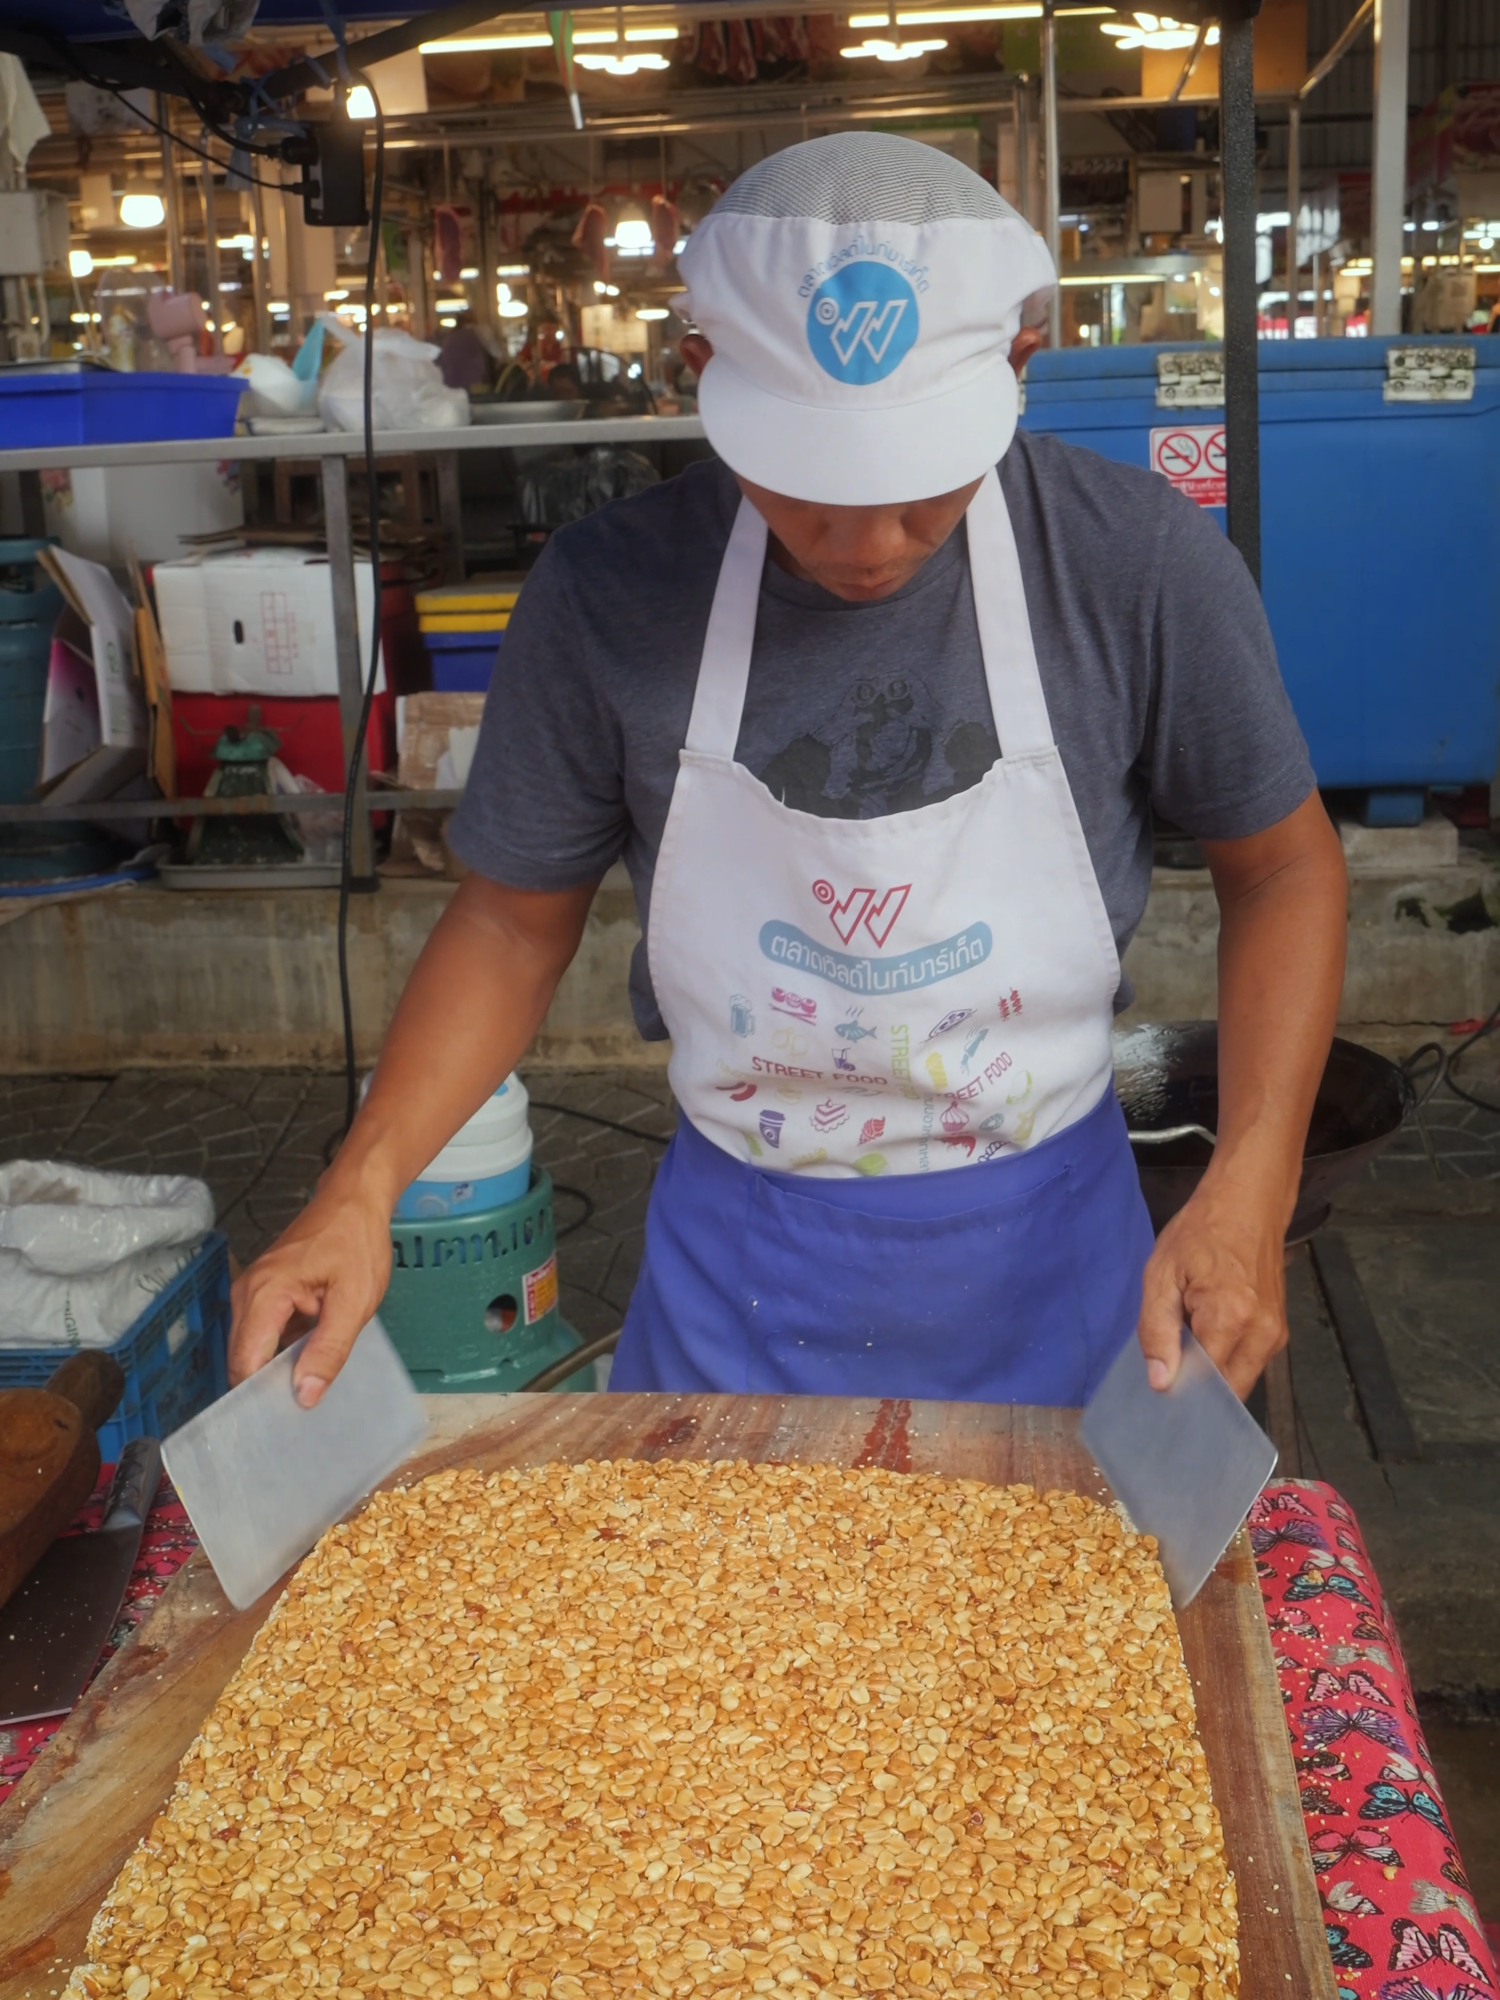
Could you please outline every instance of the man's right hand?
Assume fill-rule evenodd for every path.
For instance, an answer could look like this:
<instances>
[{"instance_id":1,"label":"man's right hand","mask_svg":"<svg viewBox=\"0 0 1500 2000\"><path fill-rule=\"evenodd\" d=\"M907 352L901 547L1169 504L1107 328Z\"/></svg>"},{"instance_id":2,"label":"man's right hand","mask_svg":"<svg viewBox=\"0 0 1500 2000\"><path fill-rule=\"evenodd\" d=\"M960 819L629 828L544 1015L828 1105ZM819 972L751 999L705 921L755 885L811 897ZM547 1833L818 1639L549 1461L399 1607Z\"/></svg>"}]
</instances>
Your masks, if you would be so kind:
<instances>
[{"instance_id":1,"label":"man's right hand","mask_svg":"<svg viewBox=\"0 0 1500 2000\"><path fill-rule=\"evenodd\" d=\"M343 1364L362 1328L376 1311L385 1292L392 1260L388 1208L379 1200L327 1184L273 1246L243 1273L233 1288L233 1329L229 1352L230 1383L238 1384L274 1357L297 1316L316 1321L296 1368L295 1391L299 1405L313 1408Z\"/></svg>"}]
</instances>

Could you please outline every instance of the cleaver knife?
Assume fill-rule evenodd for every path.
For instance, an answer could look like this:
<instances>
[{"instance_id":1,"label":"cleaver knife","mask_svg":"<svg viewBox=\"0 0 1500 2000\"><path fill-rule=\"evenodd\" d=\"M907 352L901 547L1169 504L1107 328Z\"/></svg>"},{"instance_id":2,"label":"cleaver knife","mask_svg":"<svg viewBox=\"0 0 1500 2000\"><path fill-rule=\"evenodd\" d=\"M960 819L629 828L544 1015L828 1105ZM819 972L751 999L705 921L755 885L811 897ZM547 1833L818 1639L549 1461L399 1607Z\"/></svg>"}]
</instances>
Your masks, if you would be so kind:
<instances>
[{"instance_id":1,"label":"cleaver knife","mask_svg":"<svg viewBox=\"0 0 1500 2000\"><path fill-rule=\"evenodd\" d=\"M296 1401L291 1378L304 1338L174 1432L163 1447L165 1465L225 1593L237 1610L247 1608L313 1546L317 1539L411 1454L427 1432L427 1419L410 1377L378 1318L362 1329L342 1369L313 1408L305 1411Z\"/></svg>"},{"instance_id":2,"label":"cleaver knife","mask_svg":"<svg viewBox=\"0 0 1500 2000\"><path fill-rule=\"evenodd\" d=\"M1174 1606L1180 1610L1192 1601L1229 1545L1276 1464L1277 1451L1188 1328L1184 1326L1182 1364L1169 1390L1152 1389L1139 1341L1132 1336L1122 1348L1083 1411L1079 1434L1137 1529L1155 1537Z\"/></svg>"},{"instance_id":3,"label":"cleaver knife","mask_svg":"<svg viewBox=\"0 0 1500 2000\"><path fill-rule=\"evenodd\" d=\"M137 1437L124 1446L107 1498L103 1523L96 1531L58 1537L0 1611L0 1725L10 1726L68 1712L80 1696L117 1619L161 1475L161 1451L156 1439Z\"/></svg>"}]
</instances>

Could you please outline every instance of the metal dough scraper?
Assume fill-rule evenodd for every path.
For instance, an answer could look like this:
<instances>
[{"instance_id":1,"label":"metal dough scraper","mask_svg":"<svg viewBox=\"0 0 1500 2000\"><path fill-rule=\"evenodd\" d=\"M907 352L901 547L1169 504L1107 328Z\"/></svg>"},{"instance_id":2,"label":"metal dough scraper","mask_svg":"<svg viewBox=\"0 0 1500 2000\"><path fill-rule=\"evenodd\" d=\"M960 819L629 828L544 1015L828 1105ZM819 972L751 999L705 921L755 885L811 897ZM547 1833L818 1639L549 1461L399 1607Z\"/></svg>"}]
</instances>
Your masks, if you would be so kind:
<instances>
[{"instance_id":1,"label":"metal dough scraper","mask_svg":"<svg viewBox=\"0 0 1500 2000\"><path fill-rule=\"evenodd\" d=\"M325 1529L344 1515L411 1454L427 1432L427 1420L410 1378L378 1318L361 1331L344 1366L313 1410L303 1410L295 1400L291 1376L306 1336L175 1432L163 1445L163 1460L226 1595L237 1609L248 1607L310 1549Z\"/></svg>"},{"instance_id":2,"label":"metal dough scraper","mask_svg":"<svg viewBox=\"0 0 1500 2000\"><path fill-rule=\"evenodd\" d=\"M1187 1327L1183 1328L1183 1360L1173 1385L1164 1392L1151 1388L1138 1339L1128 1340L1083 1411L1080 1435L1138 1530L1155 1537L1175 1608L1191 1603L1235 1535L1275 1465L1276 1450Z\"/></svg>"}]
</instances>

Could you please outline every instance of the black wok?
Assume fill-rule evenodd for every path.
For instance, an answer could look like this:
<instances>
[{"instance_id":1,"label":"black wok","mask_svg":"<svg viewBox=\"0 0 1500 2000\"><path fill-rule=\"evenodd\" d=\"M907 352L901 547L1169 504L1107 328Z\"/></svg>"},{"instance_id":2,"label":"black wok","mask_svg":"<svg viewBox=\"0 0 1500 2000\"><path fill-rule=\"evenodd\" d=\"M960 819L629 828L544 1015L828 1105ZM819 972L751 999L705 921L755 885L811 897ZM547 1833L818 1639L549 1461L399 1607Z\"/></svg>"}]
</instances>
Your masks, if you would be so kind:
<instances>
[{"instance_id":1,"label":"black wok","mask_svg":"<svg viewBox=\"0 0 1500 2000\"><path fill-rule=\"evenodd\" d=\"M1193 1193L1213 1153L1211 1138L1218 1120L1217 1025L1213 1020L1147 1025L1115 1034L1116 1087L1130 1128L1137 1167L1153 1226L1158 1232ZM1327 1220L1334 1192L1388 1145L1415 1104L1413 1086L1403 1069L1367 1048L1336 1038L1318 1092L1305 1147L1299 1197L1286 1237L1289 1244L1305 1241ZM1203 1130L1152 1139L1191 1125Z\"/></svg>"}]
</instances>

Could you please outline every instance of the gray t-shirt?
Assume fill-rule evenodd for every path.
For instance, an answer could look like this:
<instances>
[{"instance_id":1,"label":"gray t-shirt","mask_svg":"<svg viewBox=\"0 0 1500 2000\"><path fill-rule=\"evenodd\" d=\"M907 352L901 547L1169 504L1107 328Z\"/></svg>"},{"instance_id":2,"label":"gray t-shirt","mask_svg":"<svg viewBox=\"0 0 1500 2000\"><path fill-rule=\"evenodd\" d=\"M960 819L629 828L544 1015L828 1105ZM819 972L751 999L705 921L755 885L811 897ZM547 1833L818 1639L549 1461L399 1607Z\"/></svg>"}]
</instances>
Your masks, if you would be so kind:
<instances>
[{"instance_id":1,"label":"gray t-shirt","mask_svg":"<svg viewBox=\"0 0 1500 2000\"><path fill-rule=\"evenodd\" d=\"M1043 436L1018 433L1001 467L1048 711L1121 953L1139 923L1150 883L1152 808L1201 839L1239 838L1265 829L1301 804L1315 784L1304 742L1284 691L1260 600L1238 554L1211 520L1160 477ZM555 891L595 881L623 855L646 924L655 864L690 713L706 624L739 493L731 473L713 460L556 533L528 579L506 633L464 799L449 829L453 852L479 874L518 888ZM874 603L849 604L767 562L737 757L790 807L827 816L876 817L918 808L976 783L998 754L977 632L962 526L901 592ZM644 1037L664 1037L642 944L631 969L632 1003Z\"/></svg>"}]
</instances>

